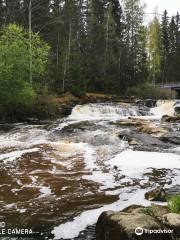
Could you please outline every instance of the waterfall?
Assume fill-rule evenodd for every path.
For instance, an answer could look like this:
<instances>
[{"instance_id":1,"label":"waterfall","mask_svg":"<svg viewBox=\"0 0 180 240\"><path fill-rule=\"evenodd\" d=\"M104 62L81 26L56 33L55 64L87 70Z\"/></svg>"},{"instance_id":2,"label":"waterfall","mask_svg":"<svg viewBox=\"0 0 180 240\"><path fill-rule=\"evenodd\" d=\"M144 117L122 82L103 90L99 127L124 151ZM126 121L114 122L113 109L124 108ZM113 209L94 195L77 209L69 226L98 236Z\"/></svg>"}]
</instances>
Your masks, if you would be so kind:
<instances>
[{"instance_id":1,"label":"waterfall","mask_svg":"<svg viewBox=\"0 0 180 240\"><path fill-rule=\"evenodd\" d=\"M175 105L176 101L172 100L158 100L156 104L156 107L151 109L151 113L156 116L161 118L164 115L174 116L175 112Z\"/></svg>"},{"instance_id":2,"label":"waterfall","mask_svg":"<svg viewBox=\"0 0 180 240\"><path fill-rule=\"evenodd\" d=\"M138 111L138 107L136 106L132 106L128 104L87 104L85 105L78 105L74 107L70 116L68 117L71 119L83 120L86 119L113 119L126 117L131 116L137 116L141 114Z\"/></svg>"}]
</instances>

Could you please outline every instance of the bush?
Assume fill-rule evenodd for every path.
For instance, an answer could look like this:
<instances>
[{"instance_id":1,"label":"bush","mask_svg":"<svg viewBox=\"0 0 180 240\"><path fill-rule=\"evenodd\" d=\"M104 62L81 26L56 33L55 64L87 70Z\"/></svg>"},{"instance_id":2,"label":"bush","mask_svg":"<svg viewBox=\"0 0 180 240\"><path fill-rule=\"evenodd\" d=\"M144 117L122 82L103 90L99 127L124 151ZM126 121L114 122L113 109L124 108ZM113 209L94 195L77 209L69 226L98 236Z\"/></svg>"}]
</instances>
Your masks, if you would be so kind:
<instances>
[{"instance_id":1,"label":"bush","mask_svg":"<svg viewBox=\"0 0 180 240\"><path fill-rule=\"evenodd\" d=\"M83 90L78 86L74 86L70 88L72 89L70 91L74 96L79 97L83 97L85 95L85 91Z\"/></svg>"},{"instance_id":2,"label":"bush","mask_svg":"<svg viewBox=\"0 0 180 240\"><path fill-rule=\"evenodd\" d=\"M11 118L15 117L20 114L24 115L27 110L28 112L34 100L35 92L33 88L34 85L29 82L30 61L30 57L29 40L28 34L23 28L18 26L14 24L10 24L3 29L0 38L0 109L1 119L9 115ZM49 49L48 45L41 40L38 35L32 33L32 72L32 76L37 79L45 73L47 62Z\"/></svg>"},{"instance_id":3,"label":"bush","mask_svg":"<svg viewBox=\"0 0 180 240\"><path fill-rule=\"evenodd\" d=\"M131 87L127 89L126 95L130 97L132 96L137 98L148 99L167 99L171 98L171 91L167 90L168 89L159 88L156 86L151 85L153 84L146 83L135 87Z\"/></svg>"},{"instance_id":4,"label":"bush","mask_svg":"<svg viewBox=\"0 0 180 240\"><path fill-rule=\"evenodd\" d=\"M180 214L180 195L175 195L177 196L170 197L168 201L168 208L171 213L175 213Z\"/></svg>"}]
</instances>

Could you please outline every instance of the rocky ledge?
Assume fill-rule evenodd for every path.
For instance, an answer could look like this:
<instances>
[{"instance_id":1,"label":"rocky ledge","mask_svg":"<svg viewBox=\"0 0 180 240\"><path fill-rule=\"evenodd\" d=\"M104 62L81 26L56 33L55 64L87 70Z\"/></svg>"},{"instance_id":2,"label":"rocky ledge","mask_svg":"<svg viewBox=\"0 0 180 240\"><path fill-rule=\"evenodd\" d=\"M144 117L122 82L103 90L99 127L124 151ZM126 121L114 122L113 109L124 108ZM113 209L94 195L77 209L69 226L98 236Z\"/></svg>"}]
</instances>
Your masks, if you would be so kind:
<instances>
[{"instance_id":1,"label":"rocky ledge","mask_svg":"<svg viewBox=\"0 0 180 240\"><path fill-rule=\"evenodd\" d=\"M119 212L108 211L101 214L98 220L96 227L96 240L134 240L138 239L145 240L176 240L180 239L180 214L170 213L169 214L168 209L166 206L154 205L150 206L152 207L131 206Z\"/></svg>"}]
</instances>

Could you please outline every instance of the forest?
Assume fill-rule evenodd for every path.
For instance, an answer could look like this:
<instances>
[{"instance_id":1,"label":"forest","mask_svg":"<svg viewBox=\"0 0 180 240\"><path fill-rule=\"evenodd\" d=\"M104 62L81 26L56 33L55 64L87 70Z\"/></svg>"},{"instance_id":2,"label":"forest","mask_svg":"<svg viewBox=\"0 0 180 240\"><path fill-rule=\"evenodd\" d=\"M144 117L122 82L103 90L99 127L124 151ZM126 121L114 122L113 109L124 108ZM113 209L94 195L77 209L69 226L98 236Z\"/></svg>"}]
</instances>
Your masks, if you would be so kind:
<instances>
[{"instance_id":1,"label":"forest","mask_svg":"<svg viewBox=\"0 0 180 240\"><path fill-rule=\"evenodd\" d=\"M33 96L43 91L54 94L61 94L66 92L70 92L75 95L82 95L87 92L97 92L127 96L135 95L142 97L147 96L147 92L157 91L155 87L158 83L176 82L180 81L180 36L180 16L178 12L176 16L169 16L166 9L162 15L155 13L151 21L147 23L144 20L146 14L146 10L139 0L52 0L0 0L0 106L8 106L25 104L31 102Z\"/></svg>"}]
</instances>

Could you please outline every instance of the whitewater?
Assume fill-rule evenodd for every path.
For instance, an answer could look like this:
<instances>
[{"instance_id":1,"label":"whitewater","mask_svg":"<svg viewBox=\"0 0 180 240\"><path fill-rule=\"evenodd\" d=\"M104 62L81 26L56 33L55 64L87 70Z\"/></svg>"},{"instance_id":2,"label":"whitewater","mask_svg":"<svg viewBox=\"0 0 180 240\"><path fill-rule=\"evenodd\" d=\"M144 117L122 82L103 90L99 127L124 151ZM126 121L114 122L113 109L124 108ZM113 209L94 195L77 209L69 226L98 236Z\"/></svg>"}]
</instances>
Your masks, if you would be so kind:
<instances>
[{"instance_id":1,"label":"whitewater","mask_svg":"<svg viewBox=\"0 0 180 240\"><path fill-rule=\"evenodd\" d=\"M25 218L25 226L32 228L45 239L73 239L94 240L94 235L88 232L88 226L93 226L102 212L108 210L118 211L132 204L140 204L146 206L150 204L144 197L145 192L158 186L169 188L176 186L180 180L180 150L177 145L163 143L158 146L150 145L149 149L145 149L143 144L137 147L129 144L126 138L118 137L126 133L141 134L133 127L118 124L118 121L130 118L136 118L145 121L155 127L162 127L178 134L179 126L162 124L161 119L163 115L174 116L174 107L175 101L163 101L157 101L156 107L142 109L138 104L120 103L105 103L78 105L74 107L71 114L65 118L49 124L30 125L25 123L15 124L11 126L1 126L0 137L0 153L1 169L0 185L1 199L0 203L1 209L1 214L5 219L12 215L11 227L15 225L14 218L20 223ZM147 136L142 133L142 138ZM6 196L9 191L9 197Z\"/></svg>"}]
</instances>

